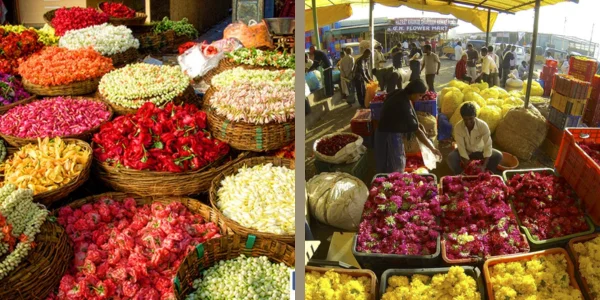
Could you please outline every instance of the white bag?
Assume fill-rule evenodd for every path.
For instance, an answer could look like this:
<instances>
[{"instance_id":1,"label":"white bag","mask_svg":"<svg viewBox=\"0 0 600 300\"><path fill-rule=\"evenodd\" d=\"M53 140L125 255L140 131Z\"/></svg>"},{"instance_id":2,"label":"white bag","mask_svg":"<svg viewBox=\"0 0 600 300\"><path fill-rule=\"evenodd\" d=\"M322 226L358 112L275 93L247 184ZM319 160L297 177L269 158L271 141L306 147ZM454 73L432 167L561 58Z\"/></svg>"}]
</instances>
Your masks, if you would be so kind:
<instances>
[{"instance_id":1,"label":"white bag","mask_svg":"<svg viewBox=\"0 0 600 300\"><path fill-rule=\"evenodd\" d=\"M324 162L335 164L346 164L353 163L359 160L362 155L366 152L366 148L363 144L363 137L350 133L336 133L332 134L326 135L315 141L313 145L313 151L316 158ZM328 156L318 152L317 150L317 146L320 141L341 134L347 134L352 135L358 137L356 141L347 145L343 148L338 151L334 156Z\"/></svg>"},{"instance_id":2,"label":"white bag","mask_svg":"<svg viewBox=\"0 0 600 300\"><path fill-rule=\"evenodd\" d=\"M213 68L217 67L221 59L224 58L225 53L221 51L214 56L209 58L205 56L202 52L200 45L195 45L186 51L177 58L179 64L182 69L190 78L194 78L199 77L204 75Z\"/></svg>"},{"instance_id":3,"label":"white bag","mask_svg":"<svg viewBox=\"0 0 600 300\"><path fill-rule=\"evenodd\" d=\"M428 147L419 141L418 141L425 167L430 170L434 170L436 167L437 163L442 161L442 157L439 157L434 154Z\"/></svg>"}]
</instances>

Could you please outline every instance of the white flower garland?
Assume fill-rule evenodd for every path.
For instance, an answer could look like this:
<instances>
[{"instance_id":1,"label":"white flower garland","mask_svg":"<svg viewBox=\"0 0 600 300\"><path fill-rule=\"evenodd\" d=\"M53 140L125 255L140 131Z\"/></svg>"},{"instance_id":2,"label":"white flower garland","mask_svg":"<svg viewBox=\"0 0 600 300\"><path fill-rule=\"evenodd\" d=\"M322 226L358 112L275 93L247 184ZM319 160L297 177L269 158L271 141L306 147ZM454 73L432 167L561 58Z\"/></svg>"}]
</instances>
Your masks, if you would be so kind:
<instances>
[{"instance_id":1,"label":"white flower garland","mask_svg":"<svg viewBox=\"0 0 600 300\"><path fill-rule=\"evenodd\" d=\"M93 26L81 29L68 31L59 41L59 46L72 50L83 48L91 47L104 56L108 56L124 52L131 48L139 48L139 42L133 35L131 30L123 25L119 26L114 26L105 22L105 24Z\"/></svg>"},{"instance_id":2,"label":"white flower garland","mask_svg":"<svg viewBox=\"0 0 600 300\"><path fill-rule=\"evenodd\" d=\"M184 92L189 85L189 78L181 70L180 66L159 66L143 63L137 63L128 65L122 68L114 70L102 77L99 86L99 91L105 98L111 102L128 108L132 108L136 109L140 107L146 102L152 102L158 106L162 106Z\"/></svg>"}]
</instances>

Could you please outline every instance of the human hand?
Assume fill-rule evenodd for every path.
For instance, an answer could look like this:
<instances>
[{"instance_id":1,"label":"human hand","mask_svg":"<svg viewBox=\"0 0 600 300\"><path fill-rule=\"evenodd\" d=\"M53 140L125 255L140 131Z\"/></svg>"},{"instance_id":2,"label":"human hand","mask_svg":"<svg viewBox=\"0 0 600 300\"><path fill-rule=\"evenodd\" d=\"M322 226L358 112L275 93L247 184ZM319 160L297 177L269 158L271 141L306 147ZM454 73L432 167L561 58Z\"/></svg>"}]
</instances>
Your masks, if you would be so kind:
<instances>
[{"instance_id":1,"label":"human hand","mask_svg":"<svg viewBox=\"0 0 600 300\"><path fill-rule=\"evenodd\" d=\"M436 156L441 158L442 156L442 154L438 149L434 148L431 150L434 155L436 155Z\"/></svg>"}]
</instances>

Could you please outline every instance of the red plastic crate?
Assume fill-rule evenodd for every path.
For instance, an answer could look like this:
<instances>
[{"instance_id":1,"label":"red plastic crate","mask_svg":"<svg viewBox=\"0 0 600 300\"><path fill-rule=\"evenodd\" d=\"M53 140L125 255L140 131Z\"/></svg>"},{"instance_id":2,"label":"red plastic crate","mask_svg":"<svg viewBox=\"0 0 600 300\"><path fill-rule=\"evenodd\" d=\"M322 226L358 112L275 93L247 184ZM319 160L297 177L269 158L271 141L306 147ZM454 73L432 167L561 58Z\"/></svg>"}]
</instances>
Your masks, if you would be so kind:
<instances>
[{"instance_id":1,"label":"red plastic crate","mask_svg":"<svg viewBox=\"0 0 600 300\"><path fill-rule=\"evenodd\" d=\"M596 225L600 226L600 166L591 159L579 146L576 142L587 141L595 143L600 143L600 128L567 128L563 137L558 156L555 166L560 175L564 177L573 188L578 196L583 202L587 212ZM583 137L584 134L590 137Z\"/></svg>"},{"instance_id":2,"label":"red plastic crate","mask_svg":"<svg viewBox=\"0 0 600 300\"><path fill-rule=\"evenodd\" d=\"M370 109L359 109L355 114L350 123L351 131L353 133L362 136L369 136L373 134L371 111Z\"/></svg>"},{"instance_id":3,"label":"red plastic crate","mask_svg":"<svg viewBox=\"0 0 600 300\"><path fill-rule=\"evenodd\" d=\"M578 79L583 81L592 82L596 72L598 63L594 60L590 60L586 58L575 56L571 56L569 63L569 75L570 75Z\"/></svg>"}]
</instances>

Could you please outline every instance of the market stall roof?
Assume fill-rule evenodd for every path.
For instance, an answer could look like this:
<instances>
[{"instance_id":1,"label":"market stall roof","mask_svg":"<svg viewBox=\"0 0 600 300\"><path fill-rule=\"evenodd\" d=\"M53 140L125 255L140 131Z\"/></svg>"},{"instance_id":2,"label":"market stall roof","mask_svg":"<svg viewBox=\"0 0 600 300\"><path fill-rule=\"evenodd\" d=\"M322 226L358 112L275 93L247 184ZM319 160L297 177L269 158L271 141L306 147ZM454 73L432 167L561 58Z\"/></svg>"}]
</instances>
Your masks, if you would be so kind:
<instances>
[{"instance_id":1,"label":"market stall roof","mask_svg":"<svg viewBox=\"0 0 600 300\"><path fill-rule=\"evenodd\" d=\"M319 24L332 24L338 21L351 17L353 13L352 8L350 3L344 3L340 4L325 6L317 6L317 16ZM305 31L309 31L314 29L314 23L313 14L311 9L307 9L305 12ZM306 0L310 2L312 0Z\"/></svg>"}]
</instances>

